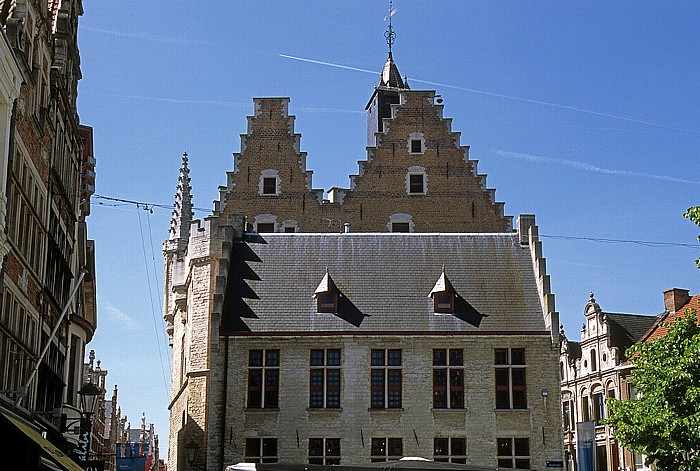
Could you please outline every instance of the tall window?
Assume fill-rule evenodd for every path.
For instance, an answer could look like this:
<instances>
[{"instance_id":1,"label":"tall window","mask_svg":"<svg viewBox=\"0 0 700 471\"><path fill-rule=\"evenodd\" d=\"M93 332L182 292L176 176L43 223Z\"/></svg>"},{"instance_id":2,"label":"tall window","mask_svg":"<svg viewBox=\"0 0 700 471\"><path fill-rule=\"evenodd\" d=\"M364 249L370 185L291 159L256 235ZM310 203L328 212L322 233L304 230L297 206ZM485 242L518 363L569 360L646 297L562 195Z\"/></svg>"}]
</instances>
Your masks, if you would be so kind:
<instances>
[{"instance_id":1,"label":"tall window","mask_svg":"<svg viewBox=\"0 0 700 471\"><path fill-rule=\"evenodd\" d=\"M497 455L498 467L514 468L519 469L530 469L530 459L529 438L497 438Z\"/></svg>"},{"instance_id":2,"label":"tall window","mask_svg":"<svg viewBox=\"0 0 700 471\"><path fill-rule=\"evenodd\" d=\"M461 463L466 464L466 439L462 437L454 437L450 438L444 437L436 437L434 440L434 461L443 462Z\"/></svg>"},{"instance_id":3,"label":"tall window","mask_svg":"<svg viewBox=\"0 0 700 471\"><path fill-rule=\"evenodd\" d=\"M582 419L583 422L587 422L591 420L591 417L589 404L589 400L588 396L583 396L582 399L581 407Z\"/></svg>"},{"instance_id":4,"label":"tall window","mask_svg":"<svg viewBox=\"0 0 700 471\"><path fill-rule=\"evenodd\" d=\"M403 447L402 438L389 438L383 437L379 438L371 438L371 462L381 462L391 460L399 460L403 455Z\"/></svg>"},{"instance_id":5,"label":"tall window","mask_svg":"<svg viewBox=\"0 0 700 471\"><path fill-rule=\"evenodd\" d=\"M330 349L326 350L320 349L318 350L311 350L310 355L310 408L340 408L340 349Z\"/></svg>"},{"instance_id":6,"label":"tall window","mask_svg":"<svg viewBox=\"0 0 700 471\"><path fill-rule=\"evenodd\" d=\"M371 407L376 409L391 408L402 408L402 383L401 360L401 349L371 350Z\"/></svg>"},{"instance_id":7,"label":"tall window","mask_svg":"<svg viewBox=\"0 0 700 471\"><path fill-rule=\"evenodd\" d=\"M277 438L246 438L245 461L251 463L274 463L278 462L277 449Z\"/></svg>"},{"instance_id":8,"label":"tall window","mask_svg":"<svg viewBox=\"0 0 700 471\"><path fill-rule=\"evenodd\" d=\"M340 465L340 438L309 438L309 453L308 462L309 464L332 465Z\"/></svg>"},{"instance_id":9,"label":"tall window","mask_svg":"<svg viewBox=\"0 0 700 471\"><path fill-rule=\"evenodd\" d=\"M605 398L603 392L597 393L592 396L594 419L596 425L600 425L600 421L605 418Z\"/></svg>"},{"instance_id":10,"label":"tall window","mask_svg":"<svg viewBox=\"0 0 700 471\"><path fill-rule=\"evenodd\" d=\"M572 425L571 416L571 406L570 401L566 400L562 405L563 431L567 431L571 430Z\"/></svg>"},{"instance_id":11,"label":"tall window","mask_svg":"<svg viewBox=\"0 0 700 471\"><path fill-rule=\"evenodd\" d=\"M464 408L464 388L463 349L437 349L433 351L433 408L454 408L459 409Z\"/></svg>"},{"instance_id":12,"label":"tall window","mask_svg":"<svg viewBox=\"0 0 700 471\"><path fill-rule=\"evenodd\" d=\"M495 373L496 409L527 409L526 386L525 349L519 348L495 349Z\"/></svg>"},{"instance_id":13,"label":"tall window","mask_svg":"<svg viewBox=\"0 0 700 471\"><path fill-rule=\"evenodd\" d=\"M249 357L248 380L248 408L278 408L279 390L279 350L249 350Z\"/></svg>"}]
</instances>

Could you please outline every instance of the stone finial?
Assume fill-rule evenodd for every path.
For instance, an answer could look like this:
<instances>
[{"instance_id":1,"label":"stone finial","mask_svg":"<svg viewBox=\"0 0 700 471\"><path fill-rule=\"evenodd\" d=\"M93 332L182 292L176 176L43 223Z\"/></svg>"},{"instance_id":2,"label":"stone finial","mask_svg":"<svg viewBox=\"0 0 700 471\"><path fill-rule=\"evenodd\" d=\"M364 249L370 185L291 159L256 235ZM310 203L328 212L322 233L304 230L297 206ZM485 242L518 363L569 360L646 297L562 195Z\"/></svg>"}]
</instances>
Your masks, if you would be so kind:
<instances>
[{"instance_id":1,"label":"stone finial","mask_svg":"<svg viewBox=\"0 0 700 471\"><path fill-rule=\"evenodd\" d=\"M170 223L170 240L188 240L190 227L193 217L193 211L191 190L188 163L188 155L185 151L182 156L182 162L179 174L177 189L175 196L174 208L172 212L172 217Z\"/></svg>"}]
</instances>

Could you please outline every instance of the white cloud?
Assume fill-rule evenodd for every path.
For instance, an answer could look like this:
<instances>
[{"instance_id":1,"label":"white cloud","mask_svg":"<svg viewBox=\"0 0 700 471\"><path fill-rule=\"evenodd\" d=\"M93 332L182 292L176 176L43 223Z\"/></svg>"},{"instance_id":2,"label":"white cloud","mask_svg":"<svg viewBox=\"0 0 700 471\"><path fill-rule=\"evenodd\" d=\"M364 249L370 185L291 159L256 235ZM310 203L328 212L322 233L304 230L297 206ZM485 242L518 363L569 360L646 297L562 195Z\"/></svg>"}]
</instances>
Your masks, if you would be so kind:
<instances>
[{"instance_id":1,"label":"white cloud","mask_svg":"<svg viewBox=\"0 0 700 471\"><path fill-rule=\"evenodd\" d=\"M122 310L105 299L98 299L98 325L100 321L100 315L104 315L109 320L116 323L122 324L125 329L130 330L137 330L139 327L138 323L130 316Z\"/></svg>"}]
</instances>

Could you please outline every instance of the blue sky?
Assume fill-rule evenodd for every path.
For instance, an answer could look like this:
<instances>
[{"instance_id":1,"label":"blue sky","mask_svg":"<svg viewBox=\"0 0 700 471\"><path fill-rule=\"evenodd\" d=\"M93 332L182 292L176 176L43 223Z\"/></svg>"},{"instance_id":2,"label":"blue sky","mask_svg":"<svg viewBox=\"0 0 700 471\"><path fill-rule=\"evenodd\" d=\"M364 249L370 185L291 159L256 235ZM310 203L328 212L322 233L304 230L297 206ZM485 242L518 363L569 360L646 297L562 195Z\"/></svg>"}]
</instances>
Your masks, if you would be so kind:
<instances>
[{"instance_id":1,"label":"blue sky","mask_svg":"<svg viewBox=\"0 0 700 471\"><path fill-rule=\"evenodd\" d=\"M523 2L396 0L394 59L413 88L435 89L444 99L444 113L470 150L508 214L535 213L540 227L557 306L568 336L578 340L589 291L593 291L602 308L610 312L657 314L664 310L661 291L675 286L699 292L697 228L681 216L687 207L700 204L700 53L700 2ZM172 205L182 151L189 153L195 207L209 209L232 164L256 96L289 96L315 188L345 187L366 155L365 108L386 57L386 1L118 1L86 0L78 34L83 76L78 90L81 122L94 127L98 195L163 205ZM161 436L161 454L167 446L169 351L162 321L162 241L166 238L170 211L156 206L149 210L94 197L88 228L97 250L98 331L90 345L109 372L108 383L120 385L119 403L136 427L143 411ZM666 243L661 245L564 239L560 236ZM378 72L375 74L296 59L287 56Z\"/></svg>"}]
</instances>

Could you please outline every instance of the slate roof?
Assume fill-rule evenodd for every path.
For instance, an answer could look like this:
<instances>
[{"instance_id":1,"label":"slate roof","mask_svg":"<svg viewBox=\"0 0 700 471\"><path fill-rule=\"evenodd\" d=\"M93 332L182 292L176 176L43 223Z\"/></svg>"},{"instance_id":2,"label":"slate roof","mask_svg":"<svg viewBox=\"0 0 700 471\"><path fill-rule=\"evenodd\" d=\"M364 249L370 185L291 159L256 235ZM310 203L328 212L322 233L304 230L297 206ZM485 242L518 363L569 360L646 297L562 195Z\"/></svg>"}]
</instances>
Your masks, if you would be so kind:
<instances>
[{"instance_id":1,"label":"slate roof","mask_svg":"<svg viewBox=\"0 0 700 471\"><path fill-rule=\"evenodd\" d=\"M529 247L519 245L517 233L481 234L401 234L383 233L361 234L261 234L251 240L234 244L223 308L222 328L224 332L294 333L447 332L489 333L515 332L547 334ZM443 264L457 295L455 315L435 314L433 300L428 296L441 274ZM327 268L340 293L338 313L317 313L314 293L326 273Z\"/></svg>"},{"instance_id":2,"label":"slate roof","mask_svg":"<svg viewBox=\"0 0 700 471\"><path fill-rule=\"evenodd\" d=\"M656 316L627 314L607 313L608 320L611 331L611 337L614 345L629 347L640 340L645 333L649 330L656 320Z\"/></svg>"}]
</instances>

